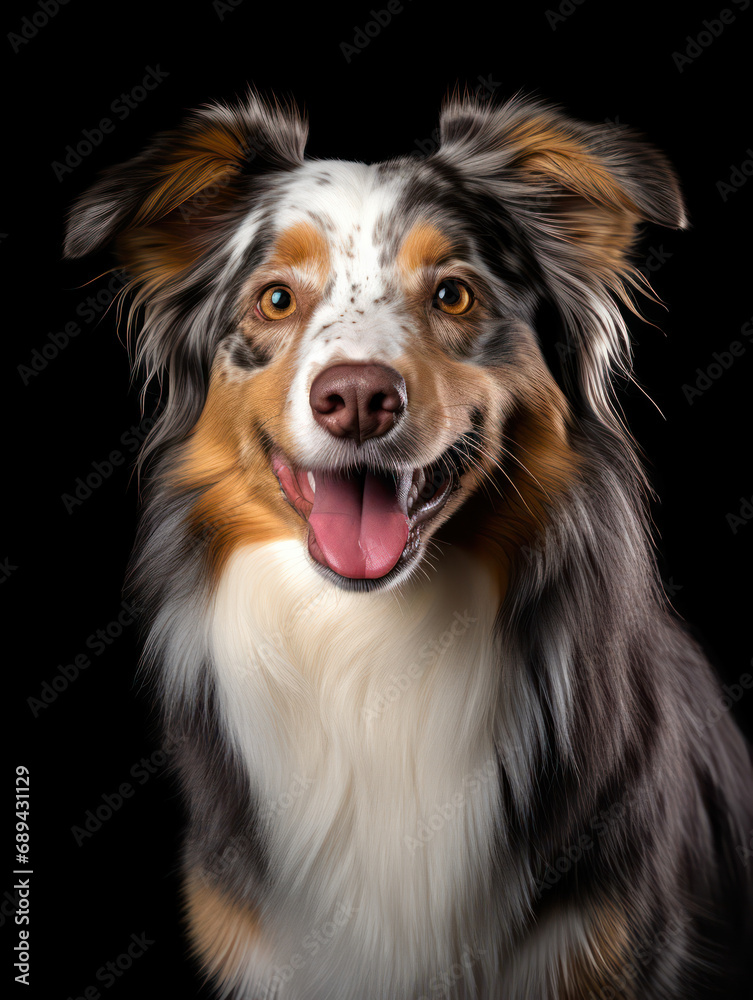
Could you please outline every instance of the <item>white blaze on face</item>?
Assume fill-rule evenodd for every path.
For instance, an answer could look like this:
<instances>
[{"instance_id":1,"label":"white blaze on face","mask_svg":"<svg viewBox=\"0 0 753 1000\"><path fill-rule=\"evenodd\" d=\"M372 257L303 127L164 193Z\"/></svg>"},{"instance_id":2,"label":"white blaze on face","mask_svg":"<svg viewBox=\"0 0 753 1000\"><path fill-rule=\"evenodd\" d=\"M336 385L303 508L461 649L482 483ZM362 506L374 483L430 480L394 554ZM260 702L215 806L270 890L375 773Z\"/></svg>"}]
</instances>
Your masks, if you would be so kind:
<instances>
[{"instance_id":1,"label":"white blaze on face","mask_svg":"<svg viewBox=\"0 0 753 1000\"><path fill-rule=\"evenodd\" d=\"M379 260L383 247L377 230L394 209L402 188L398 180L380 180L375 167L354 163L327 161L302 167L286 189L276 224L280 232L301 222L327 227L324 235L330 250L330 274L325 296L311 316L299 345L295 374L288 393L290 424L296 445L312 467L329 464L333 438L314 421L309 402L310 387L318 373L333 364L345 362L376 362L392 366L404 350L409 336L405 329L409 321L400 298L395 262L382 265ZM330 183L318 185L315 180L325 172Z\"/></svg>"}]
</instances>

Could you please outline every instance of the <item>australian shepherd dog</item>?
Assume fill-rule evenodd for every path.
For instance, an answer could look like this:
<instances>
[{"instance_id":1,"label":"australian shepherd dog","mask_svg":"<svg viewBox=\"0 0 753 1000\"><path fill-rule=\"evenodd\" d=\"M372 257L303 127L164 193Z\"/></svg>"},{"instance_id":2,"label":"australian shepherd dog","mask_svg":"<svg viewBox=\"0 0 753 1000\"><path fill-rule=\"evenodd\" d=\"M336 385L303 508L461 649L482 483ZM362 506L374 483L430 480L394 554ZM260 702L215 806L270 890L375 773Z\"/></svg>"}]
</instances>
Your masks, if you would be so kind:
<instances>
[{"instance_id":1,"label":"australian shepherd dog","mask_svg":"<svg viewBox=\"0 0 753 1000\"><path fill-rule=\"evenodd\" d=\"M105 172L71 209L65 251L72 258L111 246L130 276L131 314L141 325L134 362L147 380L164 380L165 405L144 448L146 499L130 577L145 617L145 650L187 806L183 875L188 936L216 995L244 1000L602 1000L748 996L753 783L748 749L729 711L713 711L723 693L705 657L669 608L655 567L642 468L614 401L613 379L629 377L630 343L625 318L649 288L632 260L642 222L682 229L687 221L676 177L664 156L625 126L580 124L546 103L520 95L498 107L459 95L444 103L436 152L371 164L304 158L307 124L295 108L251 94L235 103L207 105L130 161Z\"/></svg>"}]
</instances>

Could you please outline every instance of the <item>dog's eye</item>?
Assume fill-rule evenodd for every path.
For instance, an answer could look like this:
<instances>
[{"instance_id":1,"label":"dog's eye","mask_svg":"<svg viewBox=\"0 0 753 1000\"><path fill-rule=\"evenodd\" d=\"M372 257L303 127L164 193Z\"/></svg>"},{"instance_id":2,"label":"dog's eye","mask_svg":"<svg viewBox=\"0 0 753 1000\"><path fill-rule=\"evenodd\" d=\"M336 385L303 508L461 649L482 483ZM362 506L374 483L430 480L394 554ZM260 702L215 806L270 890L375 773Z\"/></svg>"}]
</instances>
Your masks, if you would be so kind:
<instances>
[{"instance_id":1,"label":"dog's eye","mask_svg":"<svg viewBox=\"0 0 753 1000\"><path fill-rule=\"evenodd\" d=\"M288 288L284 286L272 286L264 291L258 303L258 309L262 316L268 319L274 320L286 318L296 310L296 301L294 293Z\"/></svg>"},{"instance_id":2,"label":"dog's eye","mask_svg":"<svg viewBox=\"0 0 753 1000\"><path fill-rule=\"evenodd\" d=\"M434 297L434 306L445 313L453 315L459 315L468 311L473 303L473 296L470 290L462 281L447 279L440 283Z\"/></svg>"}]
</instances>

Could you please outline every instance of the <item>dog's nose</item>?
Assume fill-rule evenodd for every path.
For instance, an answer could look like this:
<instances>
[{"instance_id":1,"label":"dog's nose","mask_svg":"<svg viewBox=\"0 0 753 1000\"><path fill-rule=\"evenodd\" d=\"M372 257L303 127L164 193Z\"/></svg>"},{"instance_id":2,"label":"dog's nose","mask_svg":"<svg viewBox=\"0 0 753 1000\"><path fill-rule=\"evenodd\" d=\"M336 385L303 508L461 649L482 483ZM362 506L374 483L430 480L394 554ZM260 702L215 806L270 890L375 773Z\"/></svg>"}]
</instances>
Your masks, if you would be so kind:
<instances>
[{"instance_id":1,"label":"dog's nose","mask_svg":"<svg viewBox=\"0 0 753 1000\"><path fill-rule=\"evenodd\" d=\"M381 364L352 364L337 364L324 370L315 378L310 391L310 403L315 420L334 437L349 437L358 442L385 434L405 407L406 396L405 381L396 370Z\"/></svg>"}]
</instances>

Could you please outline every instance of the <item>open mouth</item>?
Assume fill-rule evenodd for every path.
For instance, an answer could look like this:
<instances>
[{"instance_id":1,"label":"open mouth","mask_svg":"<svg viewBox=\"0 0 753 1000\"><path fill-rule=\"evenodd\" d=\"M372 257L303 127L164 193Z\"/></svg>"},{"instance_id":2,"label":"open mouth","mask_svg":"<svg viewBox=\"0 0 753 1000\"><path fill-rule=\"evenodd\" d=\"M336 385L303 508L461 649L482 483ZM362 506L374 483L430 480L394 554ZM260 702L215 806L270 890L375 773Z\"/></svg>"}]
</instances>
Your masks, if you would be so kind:
<instances>
[{"instance_id":1,"label":"open mouth","mask_svg":"<svg viewBox=\"0 0 753 1000\"><path fill-rule=\"evenodd\" d=\"M272 466L286 499L307 522L309 527L308 546L310 555L318 563L342 577L354 580L376 580L404 565L417 554L422 530L442 509L459 482L459 471L445 459L426 467L400 472L374 469L362 464L348 470L309 470L291 465L281 453L272 453Z\"/></svg>"}]
</instances>

